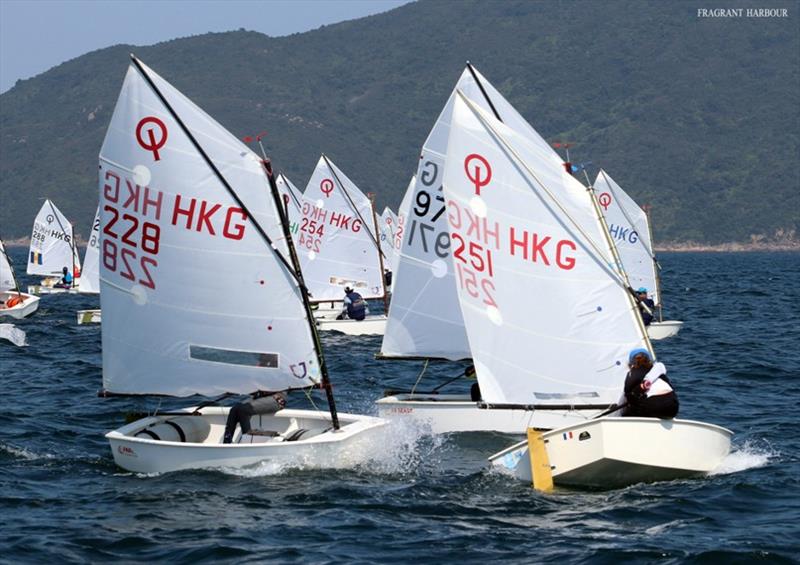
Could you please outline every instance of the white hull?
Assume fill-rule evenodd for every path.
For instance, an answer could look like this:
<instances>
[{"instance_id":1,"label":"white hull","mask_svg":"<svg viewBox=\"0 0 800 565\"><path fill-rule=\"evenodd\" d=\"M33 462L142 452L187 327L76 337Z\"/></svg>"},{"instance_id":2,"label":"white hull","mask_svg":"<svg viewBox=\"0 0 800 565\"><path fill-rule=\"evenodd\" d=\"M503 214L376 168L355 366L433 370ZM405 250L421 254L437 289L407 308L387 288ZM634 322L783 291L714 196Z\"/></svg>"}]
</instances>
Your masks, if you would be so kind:
<instances>
[{"instance_id":1,"label":"white hull","mask_svg":"<svg viewBox=\"0 0 800 565\"><path fill-rule=\"evenodd\" d=\"M367 316L364 320L359 321L348 319L344 320L326 319L317 319L317 327L322 331L337 331L349 335L383 335L385 332L387 318L384 314L383 315Z\"/></svg>"},{"instance_id":2,"label":"white hull","mask_svg":"<svg viewBox=\"0 0 800 565\"><path fill-rule=\"evenodd\" d=\"M142 433L145 428L176 434L163 421L176 420L175 416L146 417L107 434L116 464L129 471L143 473L161 473L189 469L212 468L240 468L263 463L290 466L336 467L355 457L369 455L358 451L366 447L368 438L387 422L378 418L340 413L340 431L330 429L330 414L315 411L286 409L272 415L252 416L253 428L275 433L275 435L241 435L239 431L231 444L221 443L229 407L206 407L201 410L203 416L190 416L193 408L179 411L188 415L176 418L184 420L200 419L206 436L195 442L157 440Z\"/></svg>"},{"instance_id":3,"label":"white hull","mask_svg":"<svg viewBox=\"0 0 800 565\"><path fill-rule=\"evenodd\" d=\"M81 310L77 311L77 322L79 325L84 324L101 323L101 309L91 309L89 310Z\"/></svg>"},{"instance_id":4,"label":"white hull","mask_svg":"<svg viewBox=\"0 0 800 565\"><path fill-rule=\"evenodd\" d=\"M76 294L79 292L76 288L69 288L71 289L45 286L41 285L29 285L27 289L28 293L36 295L55 294L61 294L65 293Z\"/></svg>"},{"instance_id":5,"label":"white hull","mask_svg":"<svg viewBox=\"0 0 800 565\"><path fill-rule=\"evenodd\" d=\"M389 420L402 420L430 430L433 435L454 432L469 432L490 431L513 434L524 434L529 427L540 429L551 429L575 423L585 422L601 413L602 409L595 408L586 410L558 410L490 409L479 408L478 404L467 395L418 394L399 394L382 398L376 401L379 416Z\"/></svg>"},{"instance_id":6,"label":"white hull","mask_svg":"<svg viewBox=\"0 0 800 565\"><path fill-rule=\"evenodd\" d=\"M0 316L9 316L17 319L21 319L31 315L38 309L40 298L32 294L20 293L23 299L22 303L10 308L5 306L7 300L12 297L19 294L15 291L4 291L0 293Z\"/></svg>"},{"instance_id":7,"label":"white hull","mask_svg":"<svg viewBox=\"0 0 800 565\"><path fill-rule=\"evenodd\" d=\"M647 328L648 334L651 340L660 340L668 338L678 334L682 327L683 323L682 321L674 321L666 320L668 321L652 322Z\"/></svg>"},{"instance_id":8,"label":"white hull","mask_svg":"<svg viewBox=\"0 0 800 565\"><path fill-rule=\"evenodd\" d=\"M343 306L341 301L340 303L333 302L323 302L316 305L317 307L312 311L316 320L329 319L335 319L342 311Z\"/></svg>"},{"instance_id":9,"label":"white hull","mask_svg":"<svg viewBox=\"0 0 800 565\"><path fill-rule=\"evenodd\" d=\"M724 428L701 422L685 420L664 420L653 418L627 418L607 417L548 431L543 435L555 485L597 488L617 488L641 482L677 479L707 474L718 466L729 453L732 432ZM490 462L495 466L508 472L520 480L531 482L531 465L527 439L490 457Z\"/></svg>"}]
</instances>

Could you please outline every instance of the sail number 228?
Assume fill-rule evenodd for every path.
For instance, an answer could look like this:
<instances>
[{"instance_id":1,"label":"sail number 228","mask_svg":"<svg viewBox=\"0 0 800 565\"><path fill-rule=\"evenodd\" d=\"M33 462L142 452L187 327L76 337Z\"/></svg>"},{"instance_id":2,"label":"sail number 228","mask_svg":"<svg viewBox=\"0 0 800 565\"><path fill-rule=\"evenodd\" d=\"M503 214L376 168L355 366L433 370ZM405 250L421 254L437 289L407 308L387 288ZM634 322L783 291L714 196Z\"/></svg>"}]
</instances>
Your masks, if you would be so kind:
<instances>
[{"instance_id":1,"label":"sail number 228","mask_svg":"<svg viewBox=\"0 0 800 565\"><path fill-rule=\"evenodd\" d=\"M112 215L103 228L102 257L104 267L113 272L118 272L123 278L137 282L150 289L155 289L155 284L150 270L159 266L155 257L159 252L160 228L157 224L149 222L140 222L138 217L126 213L120 214L118 210L112 206L104 205L104 211Z\"/></svg>"}]
</instances>

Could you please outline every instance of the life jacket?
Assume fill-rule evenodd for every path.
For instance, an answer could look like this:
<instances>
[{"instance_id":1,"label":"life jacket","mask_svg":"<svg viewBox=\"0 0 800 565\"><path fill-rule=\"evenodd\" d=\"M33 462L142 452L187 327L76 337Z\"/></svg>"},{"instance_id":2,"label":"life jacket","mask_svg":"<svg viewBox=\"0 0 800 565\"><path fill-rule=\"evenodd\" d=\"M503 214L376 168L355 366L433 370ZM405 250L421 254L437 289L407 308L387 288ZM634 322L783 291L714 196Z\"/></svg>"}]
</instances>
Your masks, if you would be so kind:
<instances>
[{"instance_id":1,"label":"life jacket","mask_svg":"<svg viewBox=\"0 0 800 565\"><path fill-rule=\"evenodd\" d=\"M666 375L666 368L664 364L659 362L654 364L650 370L645 376L642 382L642 387L646 392L646 397L649 398L654 396L658 396L669 393L674 391Z\"/></svg>"},{"instance_id":2,"label":"life jacket","mask_svg":"<svg viewBox=\"0 0 800 565\"><path fill-rule=\"evenodd\" d=\"M354 291L347 294L346 297L351 301L347 306L347 314L349 318L357 320L362 320L365 318L367 306L366 302L361 295Z\"/></svg>"},{"instance_id":3,"label":"life jacket","mask_svg":"<svg viewBox=\"0 0 800 565\"><path fill-rule=\"evenodd\" d=\"M7 308L11 308L16 306L22 303L23 301L21 297L17 296L11 296L6 302L6 304Z\"/></svg>"}]
</instances>

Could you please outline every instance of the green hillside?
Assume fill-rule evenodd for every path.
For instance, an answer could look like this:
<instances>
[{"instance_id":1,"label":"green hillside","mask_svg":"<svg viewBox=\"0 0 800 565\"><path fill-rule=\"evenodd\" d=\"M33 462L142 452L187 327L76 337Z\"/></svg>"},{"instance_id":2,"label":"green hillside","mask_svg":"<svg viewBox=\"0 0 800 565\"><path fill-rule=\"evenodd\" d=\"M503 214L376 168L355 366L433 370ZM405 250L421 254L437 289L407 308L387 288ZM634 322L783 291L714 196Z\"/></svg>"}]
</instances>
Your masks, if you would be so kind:
<instances>
[{"instance_id":1,"label":"green hillside","mask_svg":"<svg viewBox=\"0 0 800 565\"><path fill-rule=\"evenodd\" d=\"M468 59L511 101L545 138L578 142L573 159L601 165L639 202L653 204L657 240L746 241L753 235L797 229L800 212L798 152L800 125L800 31L797 2L727 2L724 7L788 7L789 18L697 18L697 2L591 1L422 1L382 14L280 38L244 31L188 37L148 47L117 46L89 53L18 84L0 98L0 230L6 238L27 236L42 197L50 197L86 234L95 210L97 155L132 51L239 137L268 130L267 145L273 161L303 188L321 151L327 153L364 191L377 191L379 203L396 207L415 167L419 148Z\"/></svg>"}]
</instances>

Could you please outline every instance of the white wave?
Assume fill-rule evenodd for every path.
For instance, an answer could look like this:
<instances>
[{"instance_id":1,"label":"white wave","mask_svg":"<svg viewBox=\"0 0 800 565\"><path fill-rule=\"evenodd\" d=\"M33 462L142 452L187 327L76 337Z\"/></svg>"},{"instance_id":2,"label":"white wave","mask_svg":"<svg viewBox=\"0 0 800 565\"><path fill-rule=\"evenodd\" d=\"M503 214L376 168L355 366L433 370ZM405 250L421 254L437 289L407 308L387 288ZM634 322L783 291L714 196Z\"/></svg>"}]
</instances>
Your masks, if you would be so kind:
<instances>
[{"instance_id":1,"label":"white wave","mask_svg":"<svg viewBox=\"0 0 800 565\"><path fill-rule=\"evenodd\" d=\"M25 448L18 447L8 444L0 444L0 450L9 454L17 458L31 461L41 459L51 459L55 457L50 454L38 454Z\"/></svg>"},{"instance_id":2,"label":"white wave","mask_svg":"<svg viewBox=\"0 0 800 565\"><path fill-rule=\"evenodd\" d=\"M755 442L746 441L740 448L731 451L728 455L716 469L709 473L711 475L723 475L766 466L770 460L779 456L779 452L775 451L771 446L755 445Z\"/></svg>"},{"instance_id":3,"label":"white wave","mask_svg":"<svg viewBox=\"0 0 800 565\"><path fill-rule=\"evenodd\" d=\"M224 467L217 469L226 474L248 478L278 475L293 470L334 469L349 469L378 474L400 474L414 472L422 466L436 465L435 452L445 440L438 436L432 436L429 429L417 427L411 422L399 421L380 427L349 446L347 450L336 453L328 457L321 457L319 451L299 456L291 460L272 461L268 460L243 468L234 468Z\"/></svg>"}]
</instances>

